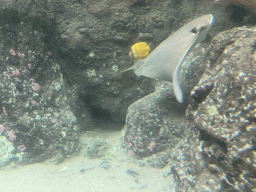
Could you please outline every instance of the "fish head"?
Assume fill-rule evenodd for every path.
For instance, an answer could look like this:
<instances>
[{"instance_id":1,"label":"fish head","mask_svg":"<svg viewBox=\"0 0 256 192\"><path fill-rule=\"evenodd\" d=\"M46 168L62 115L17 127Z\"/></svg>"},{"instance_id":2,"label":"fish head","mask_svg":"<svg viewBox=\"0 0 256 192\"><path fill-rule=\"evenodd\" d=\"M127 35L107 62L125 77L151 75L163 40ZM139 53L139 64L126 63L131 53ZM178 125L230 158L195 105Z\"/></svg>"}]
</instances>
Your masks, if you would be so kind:
<instances>
[{"instance_id":1,"label":"fish head","mask_svg":"<svg viewBox=\"0 0 256 192\"><path fill-rule=\"evenodd\" d=\"M196 34L197 36L197 38L193 45L195 45L203 41L206 37L210 29L211 28L214 21L214 19L213 15L209 14L208 14L195 19L191 22L189 24L187 27L188 27L190 32Z\"/></svg>"}]
</instances>

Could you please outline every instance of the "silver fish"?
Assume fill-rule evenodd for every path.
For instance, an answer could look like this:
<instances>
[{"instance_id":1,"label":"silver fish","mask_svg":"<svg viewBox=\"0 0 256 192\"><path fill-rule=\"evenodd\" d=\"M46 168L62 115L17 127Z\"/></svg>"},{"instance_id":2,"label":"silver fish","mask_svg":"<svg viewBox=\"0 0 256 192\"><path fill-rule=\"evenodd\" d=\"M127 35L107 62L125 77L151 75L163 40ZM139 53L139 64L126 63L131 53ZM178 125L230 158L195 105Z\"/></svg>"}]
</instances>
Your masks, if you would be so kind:
<instances>
[{"instance_id":1,"label":"silver fish","mask_svg":"<svg viewBox=\"0 0 256 192\"><path fill-rule=\"evenodd\" d=\"M178 30L172 34L165 40L158 45L146 58L139 61L134 65L126 70L125 71L133 69L138 77L142 75L147 77L166 81L173 82L173 87L176 99L181 103L183 102L183 94L178 81L178 76L179 70L183 62L185 57L189 53L190 49L199 43L204 40L213 23L214 19L213 15L209 14L197 18L186 24Z\"/></svg>"}]
</instances>

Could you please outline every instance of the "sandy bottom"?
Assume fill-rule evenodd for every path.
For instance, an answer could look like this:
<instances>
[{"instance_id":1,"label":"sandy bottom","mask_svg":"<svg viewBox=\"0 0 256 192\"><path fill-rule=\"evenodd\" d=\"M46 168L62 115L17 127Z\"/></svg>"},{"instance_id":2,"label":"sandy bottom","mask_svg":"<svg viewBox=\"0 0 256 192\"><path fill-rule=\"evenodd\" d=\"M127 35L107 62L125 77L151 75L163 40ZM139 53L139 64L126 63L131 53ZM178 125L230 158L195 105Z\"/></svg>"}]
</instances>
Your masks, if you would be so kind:
<instances>
[{"instance_id":1,"label":"sandy bottom","mask_svg":"<svg viewBox=\"0 0 256 192\"><path fill-rule=\"evenodd\" d=\"M162 170L156 169L146 165L142 166L139 166L139 162L128 156L120 148L120 139L121 133L120 131L112 132L98 130L86 134L86 135L80 138L85 141L96 137L103 139L112 146L112 150L111 155L100 159L91 159L82 153L78 156L73 157L58 165L42 163L24 166L20 166L13 168L4 168L0 170L0 192L71 192L117 192L140 191L152 192L171 191L175 191L172 174L167 177L170 168L166 168Z\"/></svg>"}]
</instances>

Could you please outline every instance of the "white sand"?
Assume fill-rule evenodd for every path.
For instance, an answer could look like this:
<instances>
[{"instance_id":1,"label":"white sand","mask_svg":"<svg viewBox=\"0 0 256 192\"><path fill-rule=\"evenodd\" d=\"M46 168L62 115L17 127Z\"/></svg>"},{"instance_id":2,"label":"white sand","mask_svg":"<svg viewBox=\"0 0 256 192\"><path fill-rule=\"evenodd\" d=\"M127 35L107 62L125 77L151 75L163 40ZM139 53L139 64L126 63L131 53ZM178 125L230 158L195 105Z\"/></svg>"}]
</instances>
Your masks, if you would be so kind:
<instances>
[{"instance_id":1,"label":"white sand","mask_svg":"<svg viewBox=\"0 0 256 192\"><path fill-rule=\"evenodd\" d=\"M147 166L140 167L137 160L127 156L122 150L115 150L115 155L112 151L111 157L106 157L102 159L90 159L81 154L80 155L67 160L59 165L55 165L42 163L25 166L19 166L15 168L3 168L0 172L0 192L79 192L117 192L140 191L153 192L170 191L174 191L173 178L171 175L165 178L163 175L169 172L169 168L162 170L157 169ZM120 137L120 131L115 133L104 133L104 139L114 148L119 149L117 144ZM87 141L89 137L96 135L103 138L99 131L94 131L82 138ZM127 170L132 170L140 175L132 175L127 173ZM104 162L111 166L107 169L100 165Z\"/></svg>"}]
</instances>

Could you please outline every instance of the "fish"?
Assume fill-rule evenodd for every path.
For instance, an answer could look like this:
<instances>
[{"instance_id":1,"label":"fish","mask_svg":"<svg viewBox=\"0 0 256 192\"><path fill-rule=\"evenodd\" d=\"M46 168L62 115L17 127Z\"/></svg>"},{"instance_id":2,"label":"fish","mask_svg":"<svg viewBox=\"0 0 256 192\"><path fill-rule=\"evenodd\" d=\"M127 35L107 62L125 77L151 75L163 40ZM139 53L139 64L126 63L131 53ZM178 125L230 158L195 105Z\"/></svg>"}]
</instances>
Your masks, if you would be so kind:
<instances>
[{"instance_id":1,"label":"fish","mask_svg":"<svg viewBox=\"0 0 256 192\"><path fill-rule=\"evenodd\" d=\"M148 56L148 55L150 51L150 49L149 45L145 42L141 42L134 44L131 48L131 50L129 54L134 60L137 60L142 59Z\"/></svg>"},{"instance_id":2,"label":"fish","mask_svg":"<svg viewBox=\"0 0 256 192\"><path fill-rule=\"evenodd\" d=\"M142 59L137 62L132 66L124 71L123 72L133 69L137 76L145 76L150 78L162 80L172 82L175 96L179 103L183 103L183 93L180 87L178 80L178 76L180 68L186 56L191 49L193 47L203 41L206 37L214 21L214 17L211 13L197 18L186 24L178 30L172 34L166 39L157 46L146 58Z\"/></svg>"}]
</instances>

